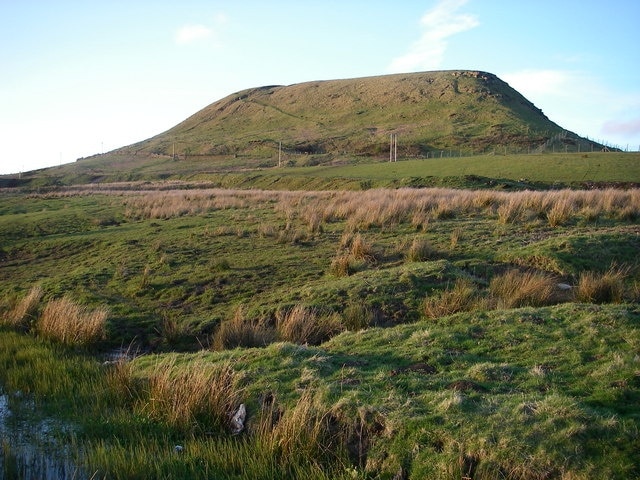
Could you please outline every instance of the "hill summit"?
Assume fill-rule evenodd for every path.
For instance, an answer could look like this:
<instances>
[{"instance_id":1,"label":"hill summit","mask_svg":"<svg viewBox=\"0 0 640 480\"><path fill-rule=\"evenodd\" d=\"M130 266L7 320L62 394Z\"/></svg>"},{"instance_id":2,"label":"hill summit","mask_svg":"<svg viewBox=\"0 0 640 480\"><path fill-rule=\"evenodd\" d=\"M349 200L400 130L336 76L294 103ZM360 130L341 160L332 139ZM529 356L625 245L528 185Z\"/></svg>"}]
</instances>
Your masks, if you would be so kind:
<instances>
[{"instance_id":1,"label":"hill summit","mask_svg":"<svg viewBox=\"0 0 640 480\"><path fill-rule=\"evenodd\" d=\"M586 149L592 143L564 129L546 117L541 110L496 75L480 71L455 70L389 75L350 79L306 82L287 86L266 86L239 91L213 103L164 133L112 153L171 155L176 157L233 155L240 156L271 157L281 149L291 154L320 154L382 156L388 154L390 135L395 133L401 155L405 157L428 156L444 149L453 149L466 153L486 153L499 148L526 150L549 148L554 141L571 147L574 152L580 142Z\"/></svg>"}]
</instances>

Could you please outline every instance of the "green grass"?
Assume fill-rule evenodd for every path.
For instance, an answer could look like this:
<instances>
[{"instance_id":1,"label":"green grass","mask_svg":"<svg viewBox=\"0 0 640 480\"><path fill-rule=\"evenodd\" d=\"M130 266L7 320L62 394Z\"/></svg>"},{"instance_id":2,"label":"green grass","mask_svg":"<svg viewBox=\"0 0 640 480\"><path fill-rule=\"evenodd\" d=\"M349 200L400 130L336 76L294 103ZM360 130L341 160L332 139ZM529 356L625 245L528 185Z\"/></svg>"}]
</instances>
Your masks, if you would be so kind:
<instances>
[{"instance_id":1,"label":"green grass","mask_svg":"<svg viewBox=\"0 0 640 480\"><path fill-rule=\"evenodd\" d=\"M493 178L493 185L498 186L506 180L533 184L537 182L548 185L556 182L562 185L583 182L640 182L640 163L638 153L604 153L598 152L585 154L570 153L572 154L490 155L457 157L453 158L433 158L416 160L349 165L337 167L310 167L290 170L292 175L306 174L316 177L354 178L389 184L394 183L398 186L432 186L431 182L446 178L465 177L472 187L474 181L490 183Z\"/></svg>"},{"instance_id":2,"label":"green grass","mask_svg":"<svg viewBox=\"0 0 640 480\"><path fill-rule=\"evenodd\" d=\"M23 392L45 413L71 423L75 429L60 440L76 442L79 463L107 478L165 478L185 472L191 478L391 478L400 472L406 478L632 478L640 473L634 453L639 447L637 405L640 398L638 379L638 203L636 190L521 192L398 189L351 192L237 191L179 189L139 193L140 185L126 185L118 191L70 190L27 195L4 191L0 205L0 319L10 319L35 285L43 289L18 328L32 335L12 333L4 321L0 337L0 383L7 392ZM91 310L109 306L105 339L90 346L64 346L33 335L46 303L66 296ZM247 432L229 437L223 416L209 417L200 398L178 421L169 415L190 398L186 386L202 368L231 367L239 388L227 397L248 406ZM540 300L520 287L514 292L495 286L503 279L540 279L554 291ZM260 349L219 341L234 324L241 336L245 325L261 329ZM146 354L123 366L102 366L103 353L128 345ZM558 281L576 287L587 278L592 286L593 299L554 289ZM561 222L550 222L547 212L558 204L569 205ZM337 275L331 264L342 255L352 259L348 270ZM607 295L606 272L617 272L614 294ZM163 377L168 388L151 387ZM186 447L181 456L172 448L178 444ZM172 366L161 377L158 365ZM310 439L292 445L291 437Z\"/></svg>"}]
</instances>

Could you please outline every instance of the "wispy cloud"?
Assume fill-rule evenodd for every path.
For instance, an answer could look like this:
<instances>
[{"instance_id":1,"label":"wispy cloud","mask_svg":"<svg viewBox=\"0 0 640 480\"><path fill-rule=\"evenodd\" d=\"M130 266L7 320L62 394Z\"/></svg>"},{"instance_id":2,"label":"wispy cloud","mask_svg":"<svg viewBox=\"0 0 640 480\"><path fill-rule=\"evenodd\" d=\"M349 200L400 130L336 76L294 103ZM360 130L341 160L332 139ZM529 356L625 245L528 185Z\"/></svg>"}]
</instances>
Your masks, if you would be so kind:
<instances>
[{"instance_id":1,"label":"wispy cloud","mask_svg":"<svg viewBox=\"0 0 640 480\"><path fill-rule=\"evenodd\" d=\"M206 26L197 24L198 25L187 25L183 26L177 31L175 36L175 40L178 45L184 45L188 44L211 37L212 33L212 30Z\"/></svg>"},{"instance_id":2,"label":"wispy cloud","mask_svg":"<svg viewBox=\"0 0 640 480\"><path fill-rule=\"evenodd\" d=\"M479 20L473 15L458 12L467 2L467 0L441 0L421 18L420 24L423 31L421 37L409 49L406 53L394 59L388 67L389 72L402 72L418 70L431 70L439 68L442 63L448 44L447 39L456 34L473 28L479 25Z\"/></svg>"},{"instance_id":3,"label":"wispy cloud","mask_svg":"<svg viewBox=\"0 0 640 480\"><path fill-rule=\"evenodd\" d=\"M227 23L228 19L225 14L220 13L213 18L210 26L202 24L190 24L180 27L176 32L174 38L176 44L181 45L186 45L205 40L218 40L218 33L221 26Z\"/></svg>"}]
</instances>

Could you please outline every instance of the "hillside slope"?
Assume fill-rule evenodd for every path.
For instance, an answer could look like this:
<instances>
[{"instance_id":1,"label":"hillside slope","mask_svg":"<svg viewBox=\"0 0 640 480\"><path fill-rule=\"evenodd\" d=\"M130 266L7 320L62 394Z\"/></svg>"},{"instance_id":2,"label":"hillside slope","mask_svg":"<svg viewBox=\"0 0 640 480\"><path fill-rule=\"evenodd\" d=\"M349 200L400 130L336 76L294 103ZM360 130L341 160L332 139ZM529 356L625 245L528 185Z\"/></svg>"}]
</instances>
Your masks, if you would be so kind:
<instances>
[{"instance_id":1,"label":"hillside slope","mask_svg":"<svg viewBox=\"0 0 640 480\"><path fill-rule=\"evenodd\" d=\"M535 149L556 138L574 144L587 141L572 134L563 133L563 129L545 116L542 111L506 83L493 74L476 71L439 71L339 80L309 82L285 86L267 86L234 93L206 107L173 128L154 137L119 150L120 154L151 154L188 156L199 155L239 155L272 156L277 153L281 141L284 152L302 154L369 155L380 156L388 154L390 133L397 133L399 153L404 156L422 156L441 149L455 149L478 153L504 146Z\"/></svg>"}]
</instances>

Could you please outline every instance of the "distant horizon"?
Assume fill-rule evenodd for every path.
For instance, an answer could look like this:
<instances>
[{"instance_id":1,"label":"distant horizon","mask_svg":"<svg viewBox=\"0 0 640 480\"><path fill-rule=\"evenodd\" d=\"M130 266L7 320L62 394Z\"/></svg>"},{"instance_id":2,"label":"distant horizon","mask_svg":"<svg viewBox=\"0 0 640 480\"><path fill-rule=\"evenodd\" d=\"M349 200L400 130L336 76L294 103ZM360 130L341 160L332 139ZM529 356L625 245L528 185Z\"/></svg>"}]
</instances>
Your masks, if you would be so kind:
<instances>
[{"instance_id":1,"label":"distant horizon","mask_svg":"<svg viewBox=\"0 0 640 480\"><path fill-rule=\"evenodd\" d=\"M24 172L62 164L121 148L164 132L219 99L248 88L427 71L465 70L489 72L508 83L544 112L551 121L580 136L623 150L640 150L640 30L636 26L640 5L617 0L604 4L595 0L512 5L494 0L453 0L409 1L400 6L386 0L300 4L291 0L276 0L267 5L255 0L246 0L223 6L199 0L188 0L177 5L143 1L122 4L80 4L69 0L53 3L37 0L2 4L0 12L8 23L0 34L5 47L0 54L5 74L0 79L0 129L3 146L0 174Z\"/></svg>"}]
</instances>

